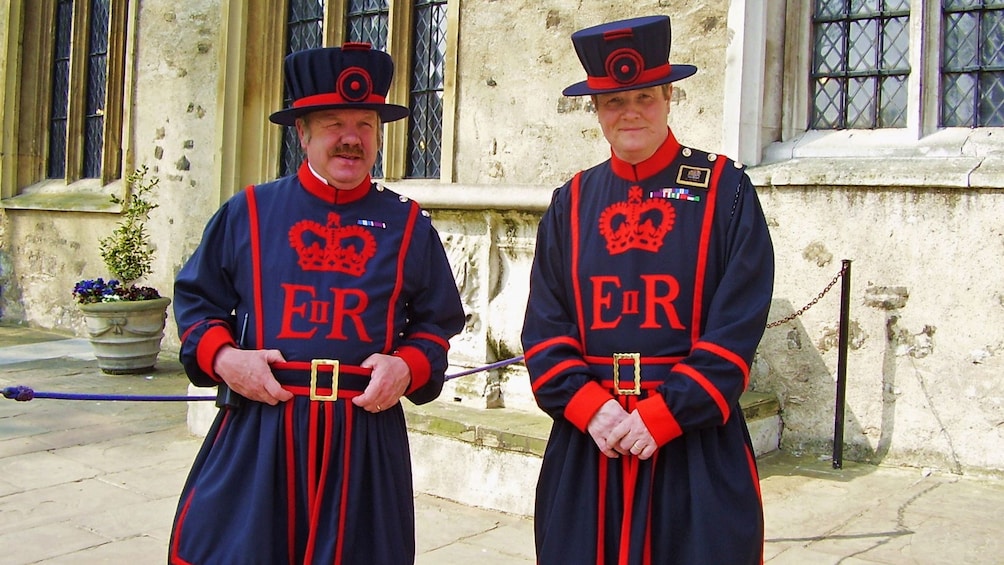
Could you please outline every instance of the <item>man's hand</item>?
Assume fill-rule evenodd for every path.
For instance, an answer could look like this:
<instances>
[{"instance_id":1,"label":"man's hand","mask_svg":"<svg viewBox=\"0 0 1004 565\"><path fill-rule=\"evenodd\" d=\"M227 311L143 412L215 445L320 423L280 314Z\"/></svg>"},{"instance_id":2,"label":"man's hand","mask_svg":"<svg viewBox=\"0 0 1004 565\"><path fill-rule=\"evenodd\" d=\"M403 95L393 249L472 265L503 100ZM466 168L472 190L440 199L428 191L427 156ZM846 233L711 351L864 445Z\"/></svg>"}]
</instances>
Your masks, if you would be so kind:
<instances>
[{"instance_id":1,"label":"man's hand","mask_svg":"<svg viewBox=\"0 0 1004 565\"><path fill-rule=\"evenodd\" d=\"M233 391L250 400L275 405L293 398L293 394L281 387L271 371L269 364L286 361L278 350L246 350L225 346L218 351L214 360L214 371Z\"/></svg>"},{"instance_id":2,"label":"man's hand","mask_svg":"<svg viewBox=\"0 0 1004 565\"><path fill-rule=\"evenodd\" d=\"M610 399L603 404L590 420L587 430L602 453L610 458L617 458L620 454L615 448L620 436L613 436L612 432L621 421L627 417L627 413L616 400Z\"/></svg>"},{"instance_id":3,"label":"man's hand","mask_svg":"<svg viewBox=\"0 0 1004 565\"><path fill-rule=\"evenodd\" d=\"M614 449L620 453L634 455L643 460L651 457L656 451L658 447L654 438L645 425L637 410L634 410L618 423L610 433L610 438L617 438Z\"/></svg>"},{"instance_id":4,"label":"man's hand","mask_svg":"<svg viewBox=\"0 0 1004 565\"><path fill-rule=\"evenodd\" d=\"M361 363L360 367L372 369L370 381L362 394L352 399L354 404L372 413L378 413L395 405L406 391L411 381L410 369L400 357L381 354L373 354Z\"/></svg>"}]
</instances>

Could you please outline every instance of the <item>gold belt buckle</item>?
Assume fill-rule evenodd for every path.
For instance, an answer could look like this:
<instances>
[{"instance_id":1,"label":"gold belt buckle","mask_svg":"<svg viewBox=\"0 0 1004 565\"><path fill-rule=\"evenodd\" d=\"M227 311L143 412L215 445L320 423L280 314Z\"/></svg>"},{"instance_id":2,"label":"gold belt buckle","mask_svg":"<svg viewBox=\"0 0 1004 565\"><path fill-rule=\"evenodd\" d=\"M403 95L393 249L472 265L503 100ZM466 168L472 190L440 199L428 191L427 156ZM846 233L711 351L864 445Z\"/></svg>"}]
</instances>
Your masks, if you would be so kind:
<instances>
[{"instance_id":1,"label":"gold belt buckle","mask_svg":"<svg viewBox=\"0 0 1004 565\"><path fill-rule=\"evenodd\" d=\"M615 353L612 355L613 365L613 385L615 393L619 395L629 395L633 396L641 394L641 374L640 353ZM629 359L633 361L634 373L633 380L634 384L633 388L621 388L620 383L620 360Z\"/></svg>"},{"instance_id":2,"label":"gold belt buckle","mask_svg":"<svg viewBox=\"0 0 1004 565\"><path fill-rule=\"evenodd\" d=\"M311 359L310 378L310 384L309 399L315 401L337 401L338 395L339 361L328 359ZM331 395L318 395L316 391L317 387L317 374L319 366L328 366L332 367L332 374Z\"/></svg>"}]
</instances>

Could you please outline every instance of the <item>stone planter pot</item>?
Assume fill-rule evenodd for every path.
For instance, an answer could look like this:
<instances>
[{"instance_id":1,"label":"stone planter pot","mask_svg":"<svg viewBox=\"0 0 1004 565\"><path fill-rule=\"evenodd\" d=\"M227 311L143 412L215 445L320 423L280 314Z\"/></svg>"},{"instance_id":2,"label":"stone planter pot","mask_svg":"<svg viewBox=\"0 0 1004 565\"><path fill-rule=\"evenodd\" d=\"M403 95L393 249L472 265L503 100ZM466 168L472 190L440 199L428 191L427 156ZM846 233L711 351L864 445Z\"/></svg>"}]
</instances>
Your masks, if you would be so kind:
<instances>
[{"instance_id":1,"label":"stone planter pot","mask_svg":"<svg viewBox=\"0 0 1004 565\"><path fill-rule=\"evenodd\" d=\"M136 374L150 371L154 368L160 349L167 316L166 310L171 301L168 297L149 300L111 302L78 305L85 318L87 332L100 368L105 374Z\"/></svg>"}]
</instances>

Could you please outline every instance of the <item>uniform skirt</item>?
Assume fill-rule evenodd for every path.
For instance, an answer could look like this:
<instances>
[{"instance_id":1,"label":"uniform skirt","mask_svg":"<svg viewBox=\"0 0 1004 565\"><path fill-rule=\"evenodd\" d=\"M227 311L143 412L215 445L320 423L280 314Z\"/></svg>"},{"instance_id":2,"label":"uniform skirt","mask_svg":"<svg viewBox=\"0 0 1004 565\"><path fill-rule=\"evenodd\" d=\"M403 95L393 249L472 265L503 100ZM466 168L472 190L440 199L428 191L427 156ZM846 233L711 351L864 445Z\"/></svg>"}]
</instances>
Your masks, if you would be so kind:
<instances>
[{"instance_id":1,"label":"uniform skirt","mask_svg":"<svg viewBox=\"0 0 1004 565\"><path fill-rule=\"evenodd\" d=\"M333 402L314 401L298 396L277 406L245 401L239 409L221 409L197 456L182 493L175 518L169 550L169 563L214 564L286 564L341 563L395 564L415 562L414 506L410 457L404 415L400 404L374 415L354 406L347 397Z\"/></svg>"}]
</instances>

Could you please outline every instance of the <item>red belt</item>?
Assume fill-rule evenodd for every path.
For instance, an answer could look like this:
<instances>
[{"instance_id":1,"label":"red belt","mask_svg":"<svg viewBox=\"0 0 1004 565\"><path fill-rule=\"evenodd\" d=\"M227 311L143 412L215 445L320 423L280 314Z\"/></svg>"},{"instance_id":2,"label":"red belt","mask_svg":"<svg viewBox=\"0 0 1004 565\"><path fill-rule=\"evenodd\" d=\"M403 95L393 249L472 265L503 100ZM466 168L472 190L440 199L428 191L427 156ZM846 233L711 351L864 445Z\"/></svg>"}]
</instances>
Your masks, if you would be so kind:
<instances>
[{"instance_id":1,"label":"red belt","mask_svg":"<svg viewBox=\"0 0 1004 565\"><path fill-rule=\"evenodd\" d=\"M600 384L612 390L616 396L640 396L643 389L650 390L655 388L662 384L663 380L649 381L642 381L641 374L642 364L649 365L672 365L677 363L683 358L679 357L667 357L643 356L639 353L614 353L609 356L601 356L585 355L584 358L587 363L601 365L612 365L612 380L601 380ZM623 387L620 372L621 365L633 365L633 384L629 387Z\"/></svg>"},{"instance_id":2,"label":"red belt","mask_svg":"<svg viewBox=\"0 0 1004 565\"><path fill-rule=\"evenodd\" d=\"M342 374L369 378L373 369L341 363L337 360L327 359L314 359L308 362L302 361L280 362L271 364L273 370L282 371L309 372L309 385L305 386L297 384L282 383L283 388L298 396L306 396L315 401L335 401L340 398L345 399L359 396L365 388L368 379L354 379L350 382L343 382L340 388L340 378ZM318 374L331 373L331 385L327 387L318 386Z\"/></svg>"}]
</instances>

